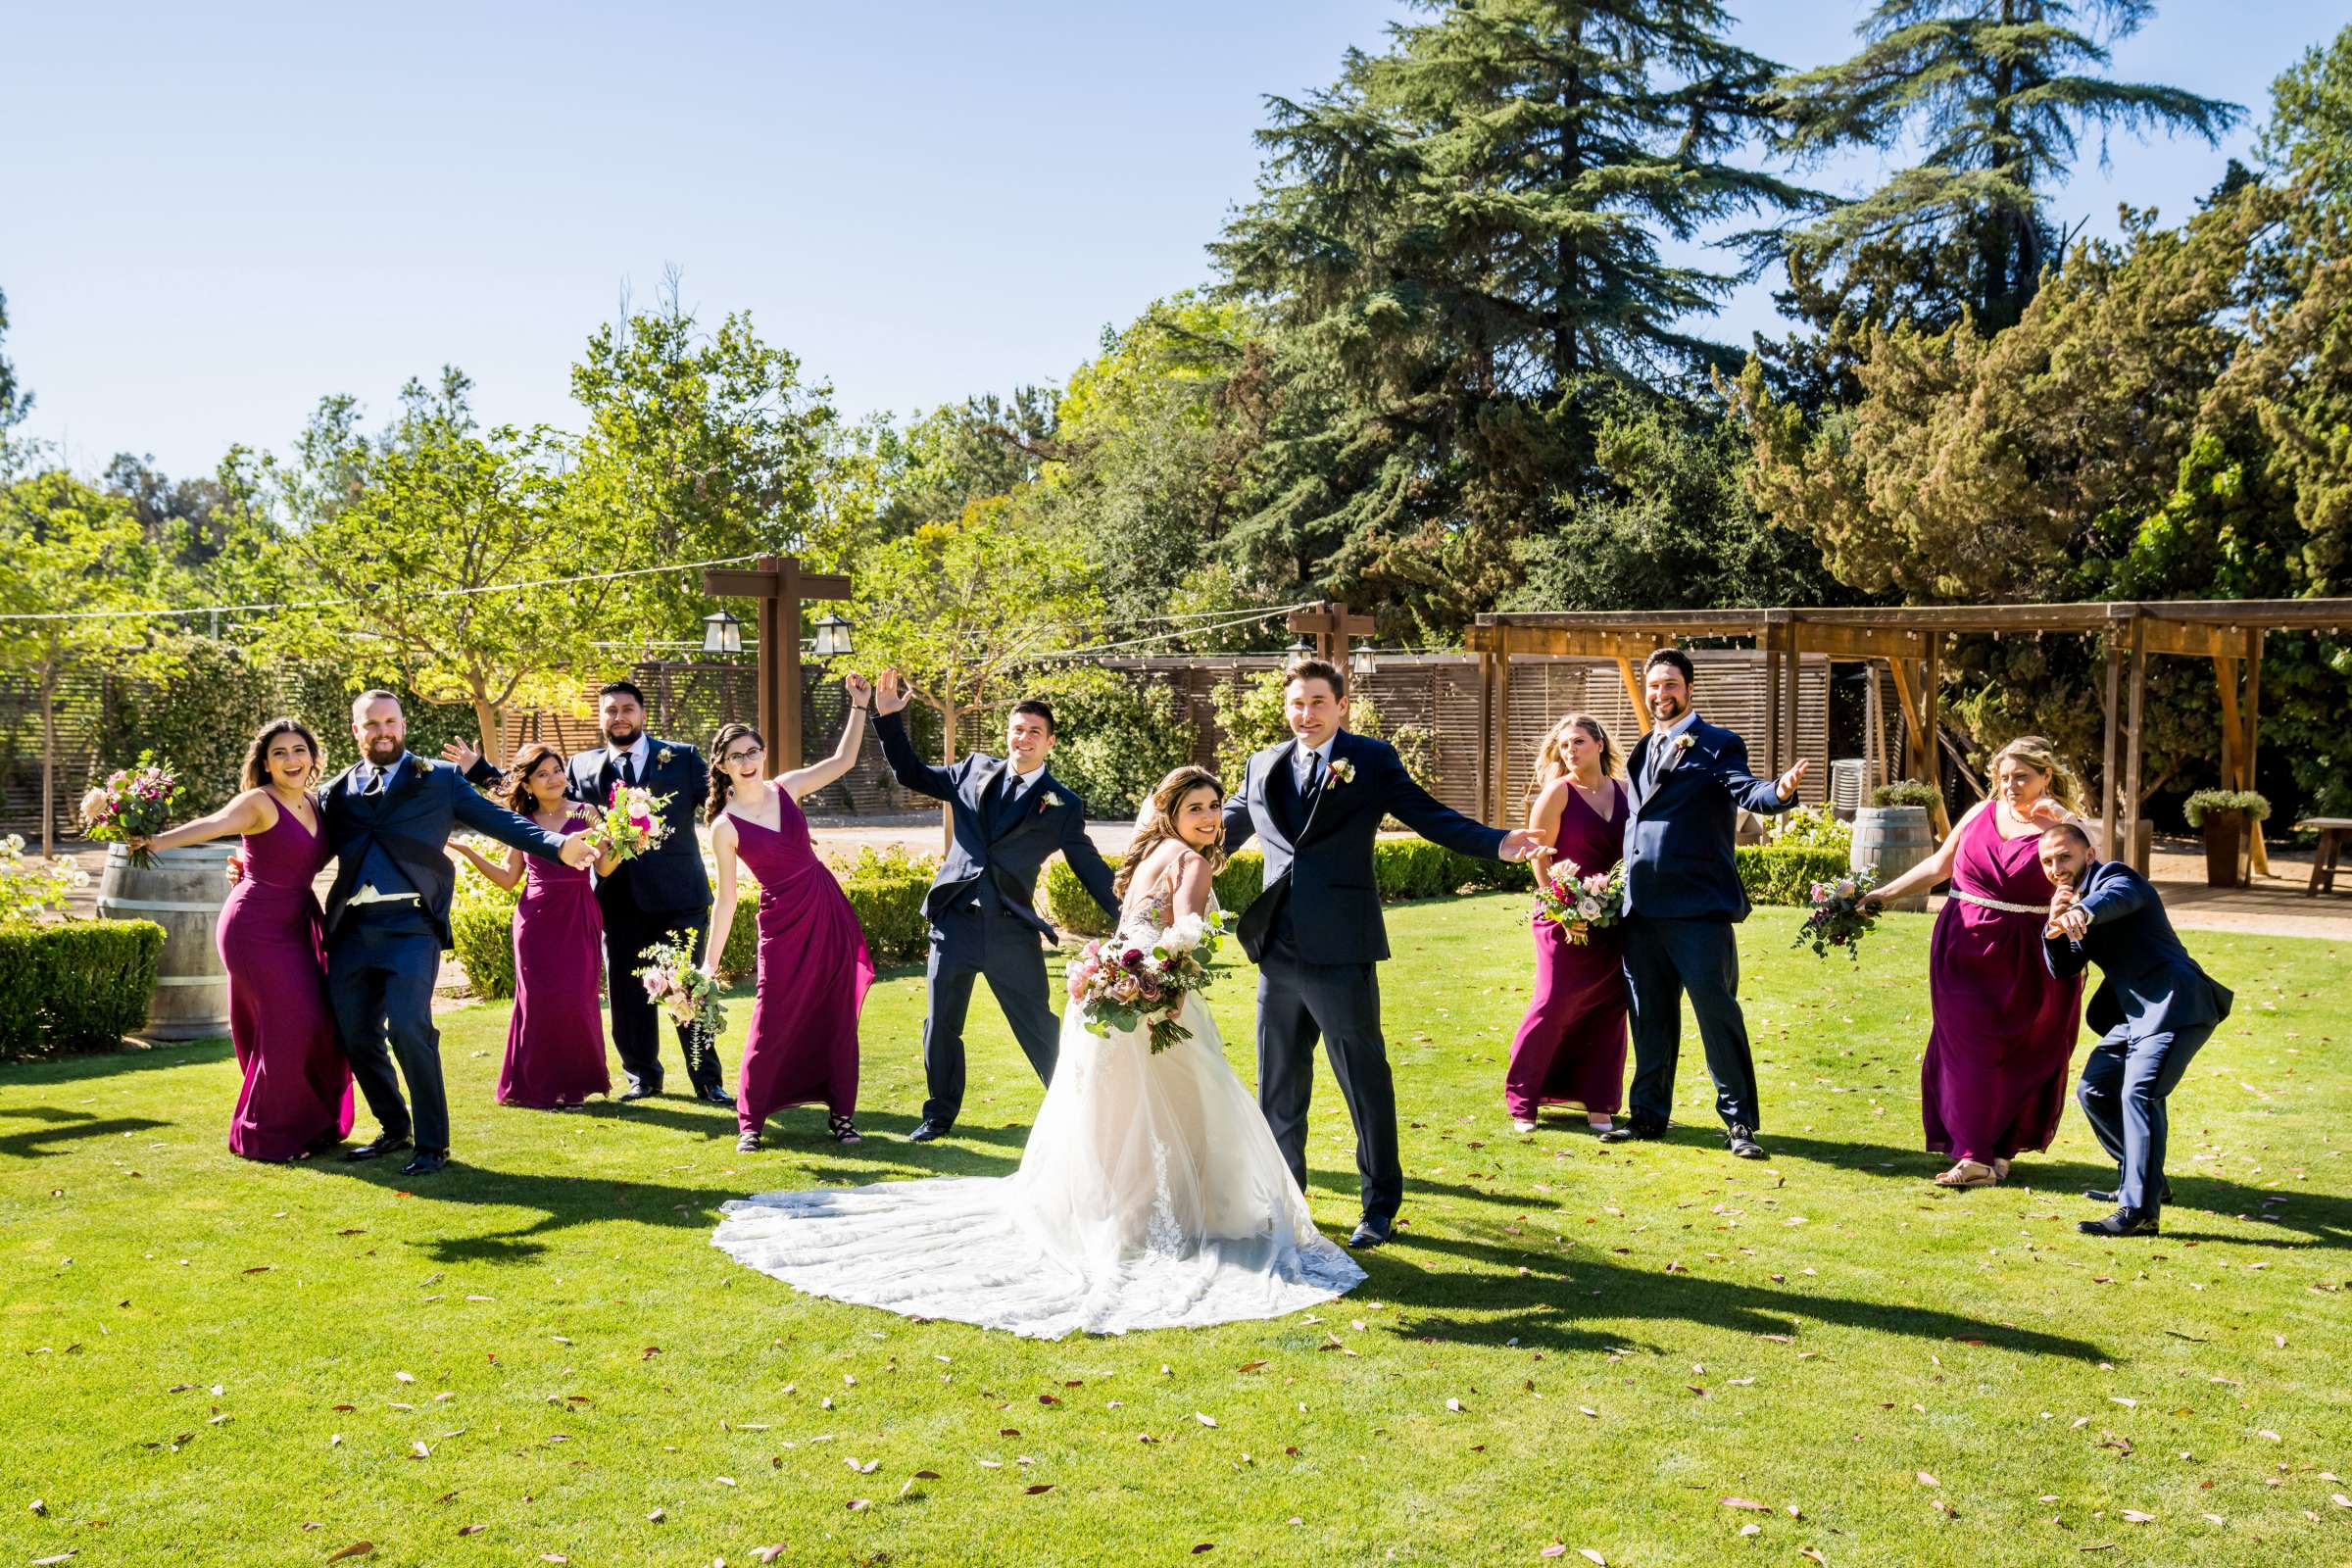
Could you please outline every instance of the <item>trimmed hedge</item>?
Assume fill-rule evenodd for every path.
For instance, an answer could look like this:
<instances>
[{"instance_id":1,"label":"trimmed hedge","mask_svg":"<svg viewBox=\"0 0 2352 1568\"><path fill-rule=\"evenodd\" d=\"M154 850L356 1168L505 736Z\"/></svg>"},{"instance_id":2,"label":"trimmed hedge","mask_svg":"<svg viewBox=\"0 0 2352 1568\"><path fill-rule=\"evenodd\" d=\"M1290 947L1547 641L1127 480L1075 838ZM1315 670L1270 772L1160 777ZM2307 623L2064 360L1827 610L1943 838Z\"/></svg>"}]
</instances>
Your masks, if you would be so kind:
<instances>
[{"instance_id":1,"label":"trimmed hedge","mask_svg":"<svg viewBox=\"0 0 2352 1568\"><path fill-rule=\"evenodd\" d=\"M869 848L834 871L864 931L870 954L878 966L919 961L927 949L928 924L921 907L938 860L896 850L878 853ZM517 896L489 883L469 866L462 866L451 914L454 951L465 967L473 995L490 1000L509 1000L514 993L513 927ZM733 984L756 974L759 885L746 874L739 884L737 912L716 971L722 983Z\"/></svg>"},{"instance_id":2,"label":"trimmed hedge","mask_svg":"<svg viewBox=\"0 0 2352 1568\"><path fill-rule=\"evenodd\" d=\"M1524 863L1507 863L1462 855L1418 839L1382 839L1374 847L1375 881L1384 902L1405 902L1474 892L1532 890L1532 873ZM1846 854L1838 850L1744 846L1734 851L1737 867L1750 899L1756 905L1803 905L1811 882L1846 873ZM1107 934L1111 924L1065 863L1058 859L1048 865L1044 888L1050 920L1066 933L1084 938ZM1262 885L1262 855L1253 849L1238 853L1215 879L1218 905L1237 916L1256 896ZM1106 857L1115 871L1120 858Z\"/></svg>"},{"instance_id":3,"label":"trimmed hedge","mask_svg":"<svg viewBox=\"0 0 2352 1568\"><path fill-rule=\"evenodd\" d=\"M165 941L164 928L151 921L78 920L60 924L0 928L0 1058L112 1050L146 1020Z\"/></svg>"}]
</instances>

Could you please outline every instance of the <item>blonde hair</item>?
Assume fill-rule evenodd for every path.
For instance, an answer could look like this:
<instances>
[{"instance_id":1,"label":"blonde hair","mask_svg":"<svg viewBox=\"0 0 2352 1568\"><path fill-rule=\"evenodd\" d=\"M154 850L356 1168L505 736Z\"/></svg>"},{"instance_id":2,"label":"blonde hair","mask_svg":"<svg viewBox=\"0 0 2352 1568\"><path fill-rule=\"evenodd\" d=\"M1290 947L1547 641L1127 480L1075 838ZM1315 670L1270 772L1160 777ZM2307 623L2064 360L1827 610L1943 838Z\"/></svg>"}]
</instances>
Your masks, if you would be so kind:
<instances>
[{"instance_id":1,"label":"blonde hair","mask_svg":"<svg viewBox=\"0 0 2352 1568\"><path fill-rule=\"evenodd\" d=\"M2068 809L2080 809L2081 794L2080 782L2070 768L2059 759L2052 744L2046 738L2029 735L2015 738L1995 752L1987 764L1987 783L1995 783L2001 761L2013 759L2047 781L2047 792Z\"/></svg>"},{"instance_id":2,"label":"blonde hair","mask_svg":"<svg viewBox=\"0 0 2352 1568\"><path fill-rule=\"evenodd\" d=\"M1186 796L1201 786L1214 790L1220 805L1226 796L1221 782L1205 768L1187 764L1169 772L1154 789L1113 881L1114 896L1124 899L1131 885L1135 871L1160 843L1171 841L1184 842L1176 827L1175 814ZM1219 838L1202 853L1213 874L1225 864L1220 821Z\"/></svg>"},{"instance_id":3,"label":"blonde hair","mask_svg":"<svg viewBox=\"0 0 2352 1568\"><path fill-rule=\"evenodd\" d=\"M1556 722L1543 742L1523 804L1531 806L1550 782L1567 774L1569 769L1566 760L1567 737L1570 729L1581 729L1600 745L1600 767L1604 777L1623 778L1622 759L1605 727L1597 717L1584 712L1569 712Z\"/></svg>"}]
</instances>

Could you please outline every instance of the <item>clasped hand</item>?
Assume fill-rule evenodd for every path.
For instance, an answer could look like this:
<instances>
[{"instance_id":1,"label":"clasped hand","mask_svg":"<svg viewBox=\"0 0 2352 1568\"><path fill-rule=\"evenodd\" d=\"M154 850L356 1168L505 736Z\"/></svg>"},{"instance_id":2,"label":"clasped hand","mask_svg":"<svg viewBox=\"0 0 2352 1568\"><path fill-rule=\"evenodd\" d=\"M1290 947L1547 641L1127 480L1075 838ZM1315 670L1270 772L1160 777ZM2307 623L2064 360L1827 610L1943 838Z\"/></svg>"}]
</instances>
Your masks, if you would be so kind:
<instances>
[{"instance_id":1,"label":"clasped hand","mask_svg":"<svg viewBox=\"0 0 2352 1568\"><path fill-rule=\"evenodd\" d=\"M2045 926L2045 936L2078 940L2086 933L2091 922L2089 911L2081 905L2079 891L2070 885L2058 887L2052 901L2049 920Z\"/></svg>"}]
</instances>

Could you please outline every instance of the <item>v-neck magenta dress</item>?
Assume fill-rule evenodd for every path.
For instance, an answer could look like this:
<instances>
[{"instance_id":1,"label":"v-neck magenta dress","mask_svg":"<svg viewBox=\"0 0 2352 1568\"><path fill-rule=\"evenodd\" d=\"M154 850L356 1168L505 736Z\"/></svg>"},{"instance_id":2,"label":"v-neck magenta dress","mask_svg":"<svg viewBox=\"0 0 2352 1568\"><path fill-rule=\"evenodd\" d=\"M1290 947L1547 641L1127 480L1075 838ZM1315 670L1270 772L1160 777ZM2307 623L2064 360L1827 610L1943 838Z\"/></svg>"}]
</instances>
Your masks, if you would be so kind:
<instances>
[{"instance_id":1,"label":"v-neck magenta dress","mask_svg":"<svg viewBox=\"0 0 2352 1568\"><path fill-rule=\"evenodd\" d=\"M1533 920L1537 969L1534 998L1511 1047L1505 1084L1506 1108L1512 1117L1534 1121L1540 1104L1563 1104L1593 1114L1614 1114L1621 1106L1628 1039L1628 1002L1622 923L1592 931L1584 944L1573 944L1560 924L1540 914ZM1611 808L1605 818L1571 785L1554 845L1560 862L1573 862L1585 876L1611 870L1620 858L1629 797L1623 785L1613 780Z\"/></svg>"},{"instance_id":2,"label":"v-neck magenta dress","mask_svg":"<svg viewBox=\"0 0 2352 1568\"><path fill-rule=\"evenodd\" d=\"M278 802L275 821L268 830L242 839L245 873L227 896L217 930L217 944L227 974L231 1039L243 1077L228 1135L228 1149L244 1157L267 1161L288 1161L350 1133L354 1117L352 1076L327 1004L318 906L312 884L328 857L322 831L315 833Z\"/></svg>"},{"instance_id":3,"label":"v-neck magenta dress","mask_svg":"<svg viewBox=\"0 0 2352 1568\"><path fill-rule=\"evenodd\" d=\"M738 1074L737 1099L740 1130L758 1132L775 1110L793 1104L821 1103L835 1116L855 1113L858 1076L858 1022L861 1005L875 973L861 927L837 879L816 856L805 816L787 791L772 789L779 810L779 829L736 813L737 855L759 883L756 1001Z\"/></svg>"}]
</instances>

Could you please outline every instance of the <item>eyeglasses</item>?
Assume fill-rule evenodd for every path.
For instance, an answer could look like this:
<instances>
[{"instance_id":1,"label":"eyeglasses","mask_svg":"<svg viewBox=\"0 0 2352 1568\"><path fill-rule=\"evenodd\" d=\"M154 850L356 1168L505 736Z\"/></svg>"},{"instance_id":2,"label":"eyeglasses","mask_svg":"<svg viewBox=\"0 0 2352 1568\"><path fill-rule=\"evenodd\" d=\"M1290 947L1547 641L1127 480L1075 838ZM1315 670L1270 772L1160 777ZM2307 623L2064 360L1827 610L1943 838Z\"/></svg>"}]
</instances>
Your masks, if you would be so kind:
<instances>
[{"instance_id":1,"label":"eyeglasses","mask_svg":"<svg viewBox=\"0 0 2352 1568\"><path fill-rule=\"evenodd\" d=\"M754 760L764 755L764 746L757 746L749 749L730 752L721 760L728 764L738 764Z\"/></svg>"}]
</instances>

